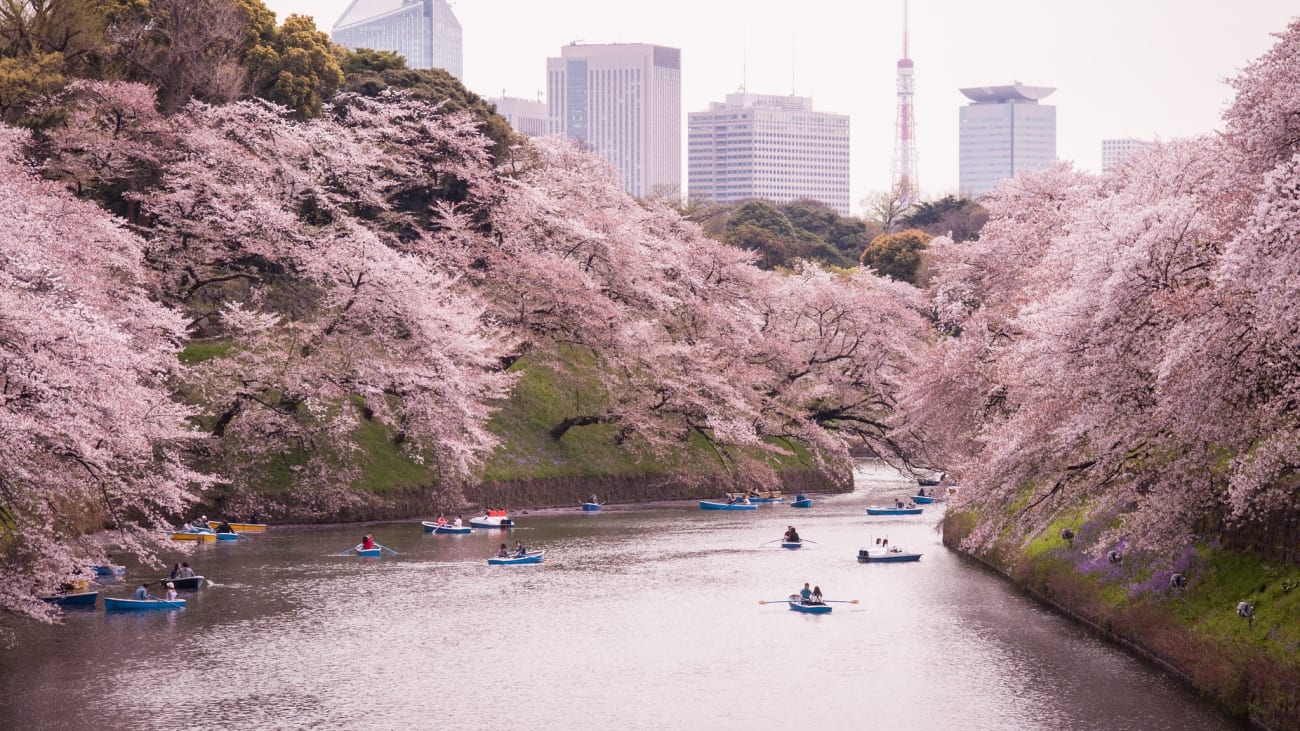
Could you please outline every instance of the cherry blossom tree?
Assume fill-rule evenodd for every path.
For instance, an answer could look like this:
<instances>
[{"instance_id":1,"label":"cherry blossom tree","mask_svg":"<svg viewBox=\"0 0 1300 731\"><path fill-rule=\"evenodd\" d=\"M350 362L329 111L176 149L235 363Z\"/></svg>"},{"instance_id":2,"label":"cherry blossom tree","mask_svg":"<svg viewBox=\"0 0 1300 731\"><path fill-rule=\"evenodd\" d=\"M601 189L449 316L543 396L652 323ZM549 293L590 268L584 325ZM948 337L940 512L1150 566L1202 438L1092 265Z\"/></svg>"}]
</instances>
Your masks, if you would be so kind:
<instances>
[{"instance_id":1,"label":"cherry blossom tree","mask_svg":"<svg viewBox=\"0 0 1300 731\"><path fill-rule=\"evenodd\" d=\"M184 324L180 317L148 299L148 273L142 262L143 242L95 205L74 199L57 184L43 181L21 159L29 140L13 129L0 129L0 229L9 233L0 237L0 446L0 609L39 619L53 618L52 610L34 597L52 592L90 562L102 562L102 547L83 537L101 527L112 528L112 542L149 557L160 539L154 530L183 509L206 479L185 467L184 450L199 437L186 420L194 413L171 396Z\"/></svg>"}]
</instances>

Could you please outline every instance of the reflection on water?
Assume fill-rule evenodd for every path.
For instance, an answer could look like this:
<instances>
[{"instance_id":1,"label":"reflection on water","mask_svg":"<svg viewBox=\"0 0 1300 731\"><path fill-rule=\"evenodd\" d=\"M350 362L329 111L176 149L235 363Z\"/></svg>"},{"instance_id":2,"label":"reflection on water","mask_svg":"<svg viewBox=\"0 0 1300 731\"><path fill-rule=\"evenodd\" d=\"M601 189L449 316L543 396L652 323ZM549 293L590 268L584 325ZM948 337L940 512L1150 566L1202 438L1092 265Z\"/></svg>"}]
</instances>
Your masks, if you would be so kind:
<instances>
[{"instance_id":1,"label":"reflection on water","mask_svg":"<svg viewBox=\"0 0 1300 731\"><path fill-rule=\"evenodd\" d=\"M1239 727L1206 707L1175 682L1023 598L1006 583L942 548L934 526L939 505L920 516L869 517L862 511L873 491L898 489L882 472L863 471L855 494L822 498L808 511L776 505L745 513L699 511L694 502L654 508L521 515L515 532L479 531L469 536L424 534L418 520L365 527L399 556L369 559L331 555L358 542L359 527L272 528L248 541L201 546L190 561L215 584L186 595L190 606L178 612L105 615L103 609L70 614L65 626L23 628L18 649L0 654L0 718L11 728L426 728L450 722L467 728L765 729L795 727L910 729L1214 729ZM821 586L828 599L860 599L860 605L836 604L830 616L802 615L758 600L780 600L807 582ZM919 564L858 564L855 552L887 534L892 544L925 553ZM500 541L546 549L545 565L486 566ZM768 543L791 524L814 543L791 552ZM105 593L126 596L139 572Z\"/></svg>"}]
</instances>

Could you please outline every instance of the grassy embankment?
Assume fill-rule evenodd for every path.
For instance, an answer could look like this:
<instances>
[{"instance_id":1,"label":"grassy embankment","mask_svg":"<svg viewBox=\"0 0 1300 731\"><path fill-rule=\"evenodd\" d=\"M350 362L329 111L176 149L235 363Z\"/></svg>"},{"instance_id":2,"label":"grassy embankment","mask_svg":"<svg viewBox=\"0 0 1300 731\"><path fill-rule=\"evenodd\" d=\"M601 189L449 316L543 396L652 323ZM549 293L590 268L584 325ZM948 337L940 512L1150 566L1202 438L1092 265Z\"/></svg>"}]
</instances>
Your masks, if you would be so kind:
<instances>
[{"instance_id":1,"label":"grassy embankment","mask_svg":"<svg viewBox=\"0 0 1300 731\"><path fill-rule=\"evenodd\" d=\"M1119 564L1094 555L1099 547L1095 540L1116 518L1114 514L1082 506L1031 537L1027 543L1004 541L975 556L1030 592L1179 675L1231 712L1273 729L1300 729L1300 567L1207 544L1188 547L1184 554L1155 563L1136 554L1125 555ZM943 527L945 544L957 548L981 520L978 505L946 515ZM1254 605L1254 620L1238 617L1237 604L1244 600ZM1173 587L1170 577L1177 572L1188 578L1185 588ZM1073 541L1061 537L1062 527L1076 531Z\"/></svg>"},{"instance_id":2,"label":"grassy embankment","mask_svg":"<svg viewBox=\"0 0 1300 731\"><path fill-rule=\"evenodd\" d=\"M320 515L317 519L348 520L409 517L439 510L456 511L492 504L520 508L567 506L594 492L604 500L622 502L695 497L716 497L735 463L762 461L779 473L787 488L834 489L833 481L815 471L812 455L800 444L782 443L785 453L735 449L724 457L698 434L670 454L655 453L634 437L620 441L616 425L602 424L574 427L557 440L550 431L565 418L600 404L603 394L592 358L566 351L561 357L532 357L520 360L510 369L520 376L510 398L499 405L488 426L502 441L485 462L481 479L458 492L440 489L435 454L421 463L410 458L395 441L395 429L376 419L361 419L353 431L346 460L354 476L346 487L361 500L338 515ZM307 519L305 512L293 509L299 497L294 484L314 459L327 470L341 462L338 449L317 448L313 454L288 445L270 457L243 464L237 471L265 503L283 505L285 509L264 511L282 519ZM221 344L192 344L181 356L190 364L223 354ZM220 513L225 497L220 489L204 503ZM348 407L361 409L359 400ZM202 424L210 429L211 417Z\"/></svg>"}]
</instances>

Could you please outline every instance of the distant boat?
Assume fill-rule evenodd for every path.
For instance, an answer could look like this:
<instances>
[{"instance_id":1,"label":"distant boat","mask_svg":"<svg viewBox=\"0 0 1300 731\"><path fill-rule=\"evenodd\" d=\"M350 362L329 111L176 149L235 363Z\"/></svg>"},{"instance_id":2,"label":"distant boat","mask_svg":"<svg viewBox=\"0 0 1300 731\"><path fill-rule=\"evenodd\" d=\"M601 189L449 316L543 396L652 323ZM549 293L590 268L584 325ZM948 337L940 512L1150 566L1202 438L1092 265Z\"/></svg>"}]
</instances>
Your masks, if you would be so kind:
<instances>
[{"instance_id":1,"label":"distant boat","mask_svg":"<svg viewBox=\"0 0 1300 731\"><path fill-rule=\"evenodd\" d=\"M267 530L267 525L259 523L229 523L230 527L237 533L256 532L263 532ZM208 521L207 525L214 530L221 525L221 521Z\"/></svg>"},{"instance_id":2,"label":"distant boat","mask_svg":"<svg viewBox=\"0 0 1300 731\"><path fill-rule=\"evenodd\" d=\"M802 547L802 541L781 541L781 548L794 550Z\"/></svg>"},{"instance_id":3,"label":"distant boat","mask_svg":"<svg viewBox=\"0 0 1300 731\"><path fill-rule=\"evenodd\" d=\"M171 540L185 540L203 542L212 542L217 540L216 534L209 531L203 531L191 530L189 531L176 531L171 533Z\"/></svg>"},{"instance_id":4,"label":"distant boat","mask_svg":"<svg viewBox=\"0 0 1300 731\"><path fill-rule=\"evenodd\" d=\"M832 607L827 604L807 604L803 603L799 595L791 595L788 600L789 608L793 611L810 614L826 614L831 613Z\"/></svg>"},{"instance_id":5,"label":"distant boat","mask_svg":"<svg viewBox=\"0 0 1300 731\"><path fill-rule=\"evenodd\" d=\"M106 565L97 565L93 567L94 573L98 576L117 576L124 575L126 570L124 566Z\"/></svg>"},{"instance_id":6,"label":"distant boat","mask_svg":"<svg viewBox=\"0 0 1300 731\"><path fill-rule=\"evenodd\" d=\"M793 501L790 505L791 507L796 508L807 508L811 507L813 503L812 499L808 498L803 498Z\"/></svg>"},{"instance_id":7,"label":"distant boat","mask_svg":"<svg viewBox=\"0 0 1300 731\"><path fill-rule=\"evenodd\" d=\"M783 500L781 491L777 490L775 491L765 491L753 493L727 493L728 499L732 501L747 497L750 503L759 504L769 504L782 502Z\"/></svg>"},{"instance_id":8,"label":"distant boat","mask_svg":"<svg viewBox=\"0 0 1300 731\"><path fill-rule=\"evenodd\" d=\"M709 501L699 501L699 505L702 510L756 510L757 506L753 504L737 503L725 503Z\"/></svg>"},{"instance_id":9,"label":"distant boat","mask_svg":"<svg viewBox=\"0 0 1300 731\"><path fill-rule=\"evenodd\" d=\"M942 471L927 471L919 475L917 481L920 486L936 486L940 484L946 473Z\"/></svg>"},{"instance_id":10,"label":"distant boat","mask_svg":"<svg viewBox=\"0 0 1300 731\"><path fill-rule=\"evenodd\" d=\"M382 549L377 546L369 549L363 549L359 548L355 549L355 555L362 557L378 557L382 556Z\"/></svg>"},{"instance_id":11,"label":"distant boat","mask_svg":"<svg viewBox=\"0 0 1300 731\"><path fill-rule=\"evenodd\" d=\"M884 507L872 506L865 509L868 515L884 516L887 515L917 515L921 514L923 509L920 507L914 507L910 508L906 507L901 508L895 507Z\"/></svg>"},{"instance_id":12,"label":"distant boat","mask_svg":"<svg viewBox=\"0 0 1300 731\"><path fill-rule=\"evenodd\" d=\"M469 522L472 527L483 528L499 528L506 529L515 527L514 522L508 517L504 515L495 516L485 515L471 518Z\"/></svg>"},{"instance_id":13,"label":"distant boat","mask_svg":"<svg viewBox=\"0 0 1300 731\"><path fill-rule=\"evenodd\" d=\"M240 537L238 533L230 532L232 533L216 533L215 536L218 541L236 541Z\"/></svg>"},{"instance_id":14,"label":"distant boat","mask_svg":"<svg viewBox=\"0 0 1300 731\"><path fill-rule=\"evenodd\" d=\"M186 607L186 600L182 599L169 600L155 599L140 600L132 599L121 599L106 597L104 601L106 611L129 611L152 610L174 610Z\"/></svg>"},{"instance_id":15,"label":"distant boat","mask_svg":"<svg viewBox=\"0 0 1300 731\"><path fill-rule=\"evenodd\" d=\"M202 575L190 576L192 577L164 579L157 583L171 582L174 588L180 590L196 590L202 587L204 579Z\"/></svg>"},{"instance_id":16,"label":"distant boat","mask_svg":"<svg viewBox=\"0 0 1300 731\"><path fill-rule=\"evenodd\" d=\"M98 595L98 591L86 591L88 592L70 593L42 597L42 600L48 603L66 607L94 607Z\"/></svg>"},{"instance_id":17,"label":"distant boat","mask_svg":"<svg viewBox=\"0 0 1300 731\"><path fill-rule=\"evenodd\" d=\"M917 495L910 498L914 503L919 504L931 504L935 502L936 498L932 496L927 496Z\"/></svg>"},{"instance_id":18,"label":"distant boat","mask_svg":"<svg viewBox=\"0 0 1300 731\"><path fill-rule=\"evenodd\" d=\"M488 565L504 565L535 564L543 562L544 550L527 552L524 556L496 557L492 557L487 560Z\"/></svg>"},{"instance_id":19,"label":"distant boat","mask_svg":"<svg viewBox=\"0 0 1300 731\"><path fill-rule=\"evenodd\" d=\"M600 503L587 502L583 502L581 506L582 511L591 512L599 511L603 507Z\"/></svg>"},{"instance_id":20,"label":"distant boat","mask_svg":"<svg viewBox=\"0 0 1300 731\"><path fill-rule=\"evenodd\" d=\"M453 534L471 534L473 529L469 526L455 526L445 523L441 525L428 521L422 521L422 525L426 533Z\"/></svg>"},{"instance_id":21,"label":"distant boat","mask_svg":"<svg viewBox=\"0 0 1300 731\"><path fill-rule=\"evenodd\" d=\"M897 547L860 549L858 555L858 562L906 562L919 561L923 554L909 552Z\"/></svg>"}]
</instances>

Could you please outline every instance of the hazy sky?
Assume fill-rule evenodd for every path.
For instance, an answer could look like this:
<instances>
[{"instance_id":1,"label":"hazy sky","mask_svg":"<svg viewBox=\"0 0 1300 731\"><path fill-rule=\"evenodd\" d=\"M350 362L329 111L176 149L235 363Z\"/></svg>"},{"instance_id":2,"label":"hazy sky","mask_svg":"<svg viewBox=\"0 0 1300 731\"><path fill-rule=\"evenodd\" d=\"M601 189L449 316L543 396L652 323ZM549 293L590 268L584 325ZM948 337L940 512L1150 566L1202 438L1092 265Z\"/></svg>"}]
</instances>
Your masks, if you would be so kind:
<instances>
[{"instance_id":1,"label":"hazy sky","mask_svg":"<svg viewBox=\"0 0 1300 731\"><path fill-rule=\"evenodd\" d=\"M1102 138L1130 137L1167 139L1213 131L1232 94L1223 81L1268 49L1300 9L1293 0L910 0L911 53L916 69L916 107L921 187L928 198L957 190L957 108L966 101L957 88L1020 82L1058 88L1046 101L1058 107L1058 156L1088 170L1099 170ZM745 84L750 92L811 96L816 109L852 115L852 201L889 186L895 119L895 64L901 53L902 0L458 0L451 4L463 27L465 84L480 95L534 97L545 90L545 59L570 42L645 42L682 48L683 112L699 111ZM351 0L264 0L281 21L289 13L310 14L327 32Z\"/></svg>"}]
</instances>

